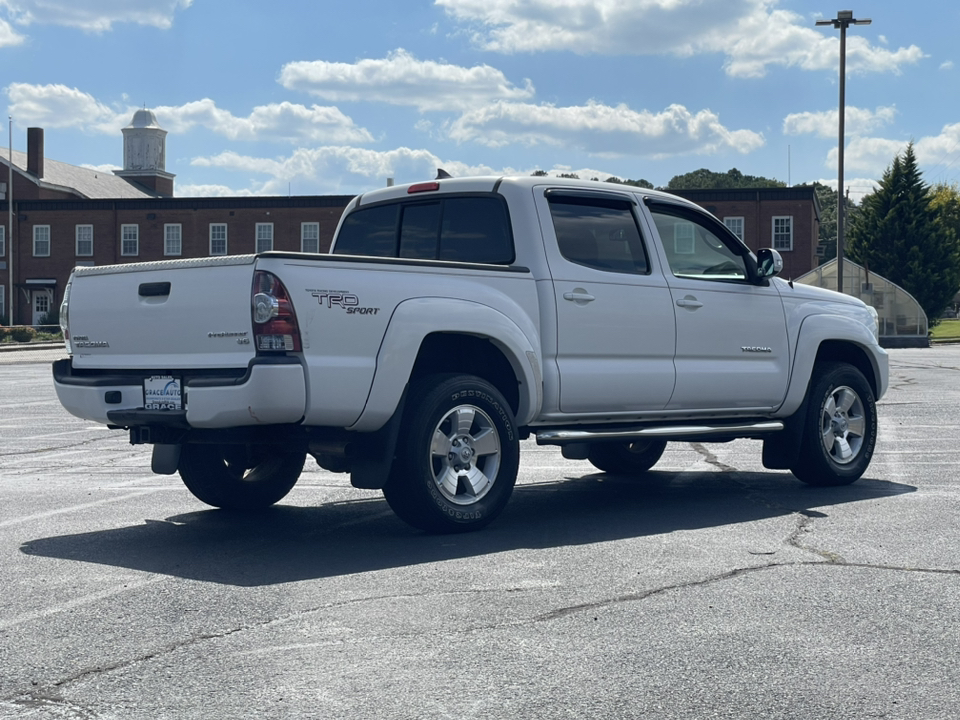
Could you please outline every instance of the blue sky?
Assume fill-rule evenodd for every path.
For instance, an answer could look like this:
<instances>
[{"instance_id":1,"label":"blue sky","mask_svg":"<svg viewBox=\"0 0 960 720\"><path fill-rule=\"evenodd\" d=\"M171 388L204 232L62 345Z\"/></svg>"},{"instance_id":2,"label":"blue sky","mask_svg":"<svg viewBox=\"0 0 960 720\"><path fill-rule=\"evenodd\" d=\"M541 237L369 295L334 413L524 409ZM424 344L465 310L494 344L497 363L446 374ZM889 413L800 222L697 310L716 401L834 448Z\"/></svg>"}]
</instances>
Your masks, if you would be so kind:
<instances>
[{"instance_id":1,"label":"blue sky","mask_svg":"<svg viewBox=\"0 0 960 720\"><path fill-rule=\"evenodd\" d=\"M911 139L927 182L960 182L960 3L860 0L859 4L828 5L793 0L281 0L0 0L0 97L13 121L13 148L26 150L26 127L45 128L45 155L65 163L107 169L122 166L122 129L140 106L154 110L167 135L166 170L175 174L177 196L351 194L382 186L390 176L400 183L432 178L440 165L454 175L576 171L582 177L644 178L657 185L697 168L767 176L794 184L815 181L836 185L839 31L814 25L846 8L874 23L848 30L845 182L855 199L867 191Z\"/></svg>"}]
</instances>

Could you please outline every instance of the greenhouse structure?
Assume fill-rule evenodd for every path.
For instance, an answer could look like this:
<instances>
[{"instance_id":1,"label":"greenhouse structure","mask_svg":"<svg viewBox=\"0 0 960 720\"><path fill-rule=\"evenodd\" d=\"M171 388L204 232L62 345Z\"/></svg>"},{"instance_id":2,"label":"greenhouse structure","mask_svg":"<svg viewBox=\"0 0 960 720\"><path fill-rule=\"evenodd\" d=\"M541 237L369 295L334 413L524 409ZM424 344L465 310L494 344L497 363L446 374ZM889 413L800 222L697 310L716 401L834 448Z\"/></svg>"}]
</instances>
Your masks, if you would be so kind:
<instances>
[{"instance_id":1,"label":"greenhouse structure","mask_svg":"<svg viewBox=\"0 0 960 720\"><path fill-rule=\"evenodd\" d=\"M880 344L884 347L929 347L928 323L926 314L914 297L901 287L878 275L868 272L864 267L844 258L843 269L843 289L844 293L860 299L865 303L875 308L879 317ZM837 260L833 259L792 281L837 291Z\"/></svg>"}]
</instances>

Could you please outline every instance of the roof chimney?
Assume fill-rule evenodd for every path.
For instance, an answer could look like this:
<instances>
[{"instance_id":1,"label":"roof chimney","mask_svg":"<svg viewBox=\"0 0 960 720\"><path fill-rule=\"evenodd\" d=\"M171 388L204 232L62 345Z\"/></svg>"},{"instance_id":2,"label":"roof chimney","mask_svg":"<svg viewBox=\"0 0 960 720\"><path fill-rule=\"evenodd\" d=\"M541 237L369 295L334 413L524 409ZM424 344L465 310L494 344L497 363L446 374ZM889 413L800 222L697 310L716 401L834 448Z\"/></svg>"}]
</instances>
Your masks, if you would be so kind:
<instances>
[{"instance_id":1,"label":"roof chimney","mask_svg":"<svg viewBox=\"0 0 960 720\"><path fill-rule=\"evenodd\" d=\"M27 164L27 171L40 179L44 176L44 137L43 128L27 128L28 157Z\"/></svg>"}]
</instances>

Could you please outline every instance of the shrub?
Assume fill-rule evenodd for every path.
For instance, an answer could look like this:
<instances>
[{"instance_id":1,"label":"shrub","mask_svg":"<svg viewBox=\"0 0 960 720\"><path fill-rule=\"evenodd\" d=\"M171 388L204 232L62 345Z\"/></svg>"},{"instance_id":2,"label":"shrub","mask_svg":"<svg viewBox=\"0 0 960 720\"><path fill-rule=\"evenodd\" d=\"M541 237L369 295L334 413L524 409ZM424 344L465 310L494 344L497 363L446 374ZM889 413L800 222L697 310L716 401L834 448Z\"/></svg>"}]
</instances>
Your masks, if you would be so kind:
<instances>
[{"instance_id":1,"label":"shrub","mask_svg":"<svg viewBox=\"0 0 960 720\"><path fill-rule=\"evenodd\" d=\"M19 326L10 329L10 335L15 342L29 342L36 338L37 333L35 329L31 327Z\"/></svg>"}]
</instances>

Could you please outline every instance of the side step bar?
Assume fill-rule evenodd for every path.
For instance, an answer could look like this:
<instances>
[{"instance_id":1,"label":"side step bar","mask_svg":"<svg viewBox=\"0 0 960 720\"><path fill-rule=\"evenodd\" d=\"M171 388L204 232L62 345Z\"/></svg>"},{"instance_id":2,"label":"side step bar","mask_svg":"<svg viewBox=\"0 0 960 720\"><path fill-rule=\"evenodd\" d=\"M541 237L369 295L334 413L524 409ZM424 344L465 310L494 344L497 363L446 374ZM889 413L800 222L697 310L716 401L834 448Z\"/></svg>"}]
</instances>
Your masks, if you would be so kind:
<instances>
[{"instance_id":1,"label":"side step bar","mask_svg":"<svg viewBox=\"0 0 960 720\"><path fill-rule=\"evenodd\" d=\"M613 429L607 428L588 429L584 428L536 431L536 440L538 445L560 445L575 443L653 438L672 440L680 440L713 437L731 439L781 431L785 428L783 421L762 421L736 424L640 426Z\"/></svg>"}]
</instances>

